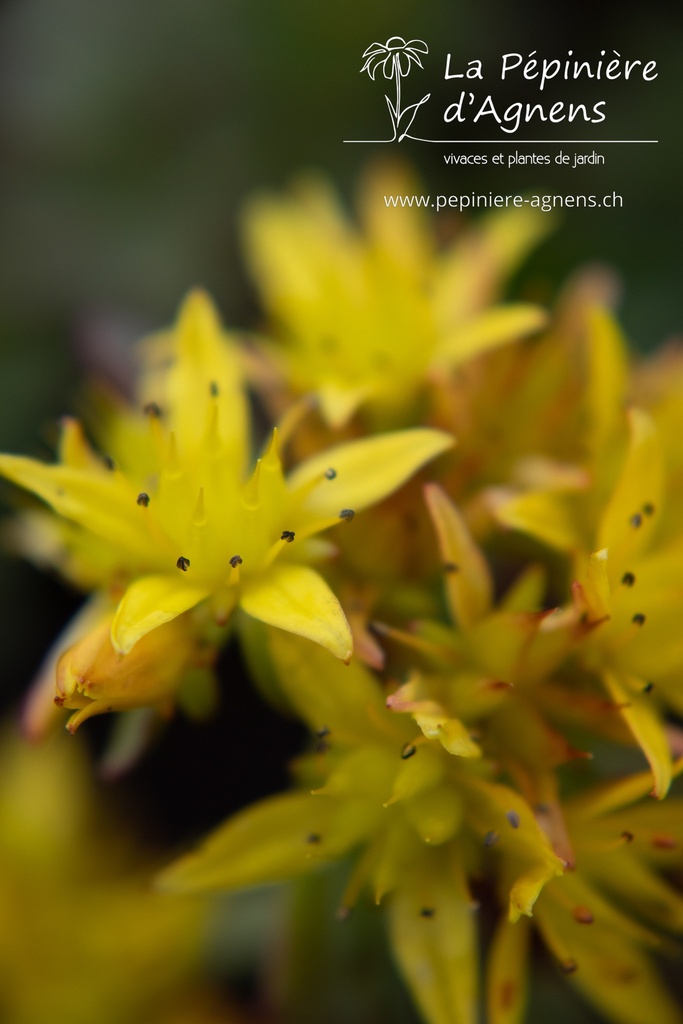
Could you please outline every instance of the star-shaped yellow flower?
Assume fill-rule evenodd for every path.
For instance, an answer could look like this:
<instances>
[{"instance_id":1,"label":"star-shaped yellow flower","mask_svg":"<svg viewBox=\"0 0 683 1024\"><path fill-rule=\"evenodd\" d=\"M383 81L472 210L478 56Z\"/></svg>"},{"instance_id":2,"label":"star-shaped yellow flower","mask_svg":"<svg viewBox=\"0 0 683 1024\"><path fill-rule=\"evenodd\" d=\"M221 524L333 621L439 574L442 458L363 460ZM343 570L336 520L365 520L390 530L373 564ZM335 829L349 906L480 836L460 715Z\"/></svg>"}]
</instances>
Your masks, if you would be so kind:
<instances>
[{"instance_id":1,"label":"star-shaped yellow flower","mask_svg":"<svg viewBox=\"0 0 683 1024\"><path fill-rule=\"evenodd\" d=\"M504 914L497 928L490 955L488 977L488 1019L494 1024L523 1020L529 979L531 930L535 929L571 984L609 1020L623 1024L636 1024L649 1019L675 1024L680 1021L680 1009L673 994L667 991L651 954L675 951L666 933L683 933L683 900L678 890L667 881L665 873L680 869L683 838L681 798L671 798L662 804L643 800L652 786L649 773L645 773L594 786L565 801L566 824L577 854L577 869L547 883L536 904L533 921L522 920L512 926ZM683 766L679 760L674 769L678 774Z\"/></svg>"},{"instance_id":2,"label":"star-shaped yellow flower","mask_svg":"<svg viewBox=\"0 0 683 1024\"><path fill-rule=\"evenodd\" d=\"M290 878L352 854L353 864L342 902L342 915L350 910L365 887L378 903L388 901L392 945L407 983L429 1024L470 1024L474 1019L476 987L476 932L468 877L490 871L501 878L512 920L530 914L543 885L564 871L526 801L514 789L495 780L491 764L451 757L439 744L421 737L408 716L396 716L386 709L381 687L357 659L347 670L317 649L306 649L297 638L271 630L267 642L281 689L291 707L305 720L315 734L315 751L297 763L300 790L267 799L238 814L210 835L200 848L169 867L159 879L162 889L184 892L230 889Z\"/></svg>"},{"instance_id":3,"label":"star-shaped yellow flower","mask_svg":"<svg viewBox=\"0 0 683 1024\"><path fill-rule=\"evenodd\" d=\"M246 216L248 253L267 308L284 336L285 347L265 346L269 358L295 394L315 393L327 424L341 428L361 405L370 412L371 422L410 423L413 402L431 375L438 375L480 353L540 330L548 319L541 308L525 303L492 306L501 277L545 230L537 219L520 211L496 219L480 234L469 236L440 254L425 227L420 209L385 204L385 194L415 191L415 184L400 173L378 175L366 195L365 234L353 229L330 190L321 181L308 181L289 199L264 198L253 203Z\"/></svg>"},{"instance_id":4,"label":"star-shaped yellow flower","mask_svg":"<svg viewBox=\"0 0 683 1024\"><path fill-rule=\"evenodd\" d=\"M307 564L321 553L316 535L337 523L351 530L353 515L393 491L421 465L452 446L453 438L439 431L415 429L345 444L313 457L285 475L276 430L250 474L244 471L248 462L246 402L235 348L225 339L210 301L199 291L186 300L173 333L156 340L155 363L143 378L144 408L122 412L118 435L127 442L102 458L91 448L77 422L64 423L59 463L53 466L20 456L0 455L1 474L41 498L70 526L72 546L101 571L100 585L120 594L110 629L114 651L126 656L145 635L205 601L218 624L224 624L237 604L252 617L312 639L345 661L352 653L351 633L340 604L319 573Z\"/></svg>"}]
</instances>

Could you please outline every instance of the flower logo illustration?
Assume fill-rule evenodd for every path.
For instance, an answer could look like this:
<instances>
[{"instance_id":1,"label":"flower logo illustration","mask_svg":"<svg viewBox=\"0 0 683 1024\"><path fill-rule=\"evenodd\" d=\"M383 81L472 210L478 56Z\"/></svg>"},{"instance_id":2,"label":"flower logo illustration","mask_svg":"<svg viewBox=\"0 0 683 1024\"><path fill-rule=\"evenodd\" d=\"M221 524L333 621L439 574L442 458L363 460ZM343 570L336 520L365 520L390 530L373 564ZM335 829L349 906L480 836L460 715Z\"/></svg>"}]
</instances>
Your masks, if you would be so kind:
<instances>
[{"instance_id":1,"label":"flower logo illustration","mask_svg":"<svg viewBox=\"0 0 683 1024\"><path fill-rule=\"evenodd\" d=\"M395 102L385 95L392 123L393 135L391 141L398 139L399 142L406 138L420 106L428 100L431 94L427 94L418 102L401 108L401 79L408 75L414 63L423 69L420 54L428 54L428 46L423 40L415 39L406 42L402 37L392 36L384 43L373 42L363 53L365 60L360 72L367 72L374 82L377 71L381 68L385 79L395 81Z\"/></svg>"}]
</instances>

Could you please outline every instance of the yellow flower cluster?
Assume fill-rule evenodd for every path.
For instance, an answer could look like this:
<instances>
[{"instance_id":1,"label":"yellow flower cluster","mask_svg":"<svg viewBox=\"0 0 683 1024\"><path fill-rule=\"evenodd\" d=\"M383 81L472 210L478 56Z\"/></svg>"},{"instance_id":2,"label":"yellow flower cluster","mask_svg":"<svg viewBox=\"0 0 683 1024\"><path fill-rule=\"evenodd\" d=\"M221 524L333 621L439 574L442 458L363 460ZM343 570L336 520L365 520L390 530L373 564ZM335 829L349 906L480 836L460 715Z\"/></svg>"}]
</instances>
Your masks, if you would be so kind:
<instances>
[{"instance_id":1,"label":"yellow flower cluster","mask_svg":"<svg viewBox=\"0 0 683 1024\"><path fill-rule=\"evenodd\" d=\"M69 729L101 712L210 708L215 653L235 630L255 682L311 728L311 749L294 764L296 789L245 809L161 875L159 885L169 891L223 890L287 879L341 860L349 866L341 917L368 894L387 907L390 942L401 971L426 1024L475 1024L480 1000L477 911L483 899L498 917L483 985L490 1024L520 1024L525 1018L533 928L577 989L615 1024L673 1024L683 1017L660 978L653 953L671 951L671 933L683 932L683 897L669 879L683 866L682 799L667 792L683 766L683 737L674 720L683 713L683 560L682 357L674 350L638 365L629 354L610 309L610 288L597 273L578 275L551 309L500 301L505 279L544 232L530 211L498 214L443 247L436 244L424 210L384 207L382 194L412 191L388 173L370 178L363 195L363 228L353 227L324 183L305 181L289 197L256 199L246 213L247 252L269 319L268 329L248 345L225 333L207 296L190 294L173 329L145 341L136 403L107 409L93 445L74 420L65 420L56 464L1 455L0 473L50 506L24 510L12 529L18 547L93 594L48 658L26 704L25 729L34 737L44 734L61 706L72 710ZM252 446L246 393L252 389L278 426Z\"/></svg>"}]
</instances>

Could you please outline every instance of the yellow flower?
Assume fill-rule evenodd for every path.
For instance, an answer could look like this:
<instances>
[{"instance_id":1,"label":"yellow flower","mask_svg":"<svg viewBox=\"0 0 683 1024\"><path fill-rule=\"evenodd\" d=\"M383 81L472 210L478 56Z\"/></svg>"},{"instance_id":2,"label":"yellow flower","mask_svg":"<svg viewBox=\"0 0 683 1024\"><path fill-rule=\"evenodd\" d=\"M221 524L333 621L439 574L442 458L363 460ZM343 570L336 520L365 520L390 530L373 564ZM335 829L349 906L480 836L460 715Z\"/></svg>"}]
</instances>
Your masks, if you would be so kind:
<instances>
[{"instance_id":1,"label":"yellow flower","mask_svg":"<svg viewBox=\"0 0 683 1024\"><path fill-rule=\"evenodd\" d=\"M217 623L224 624L237 604L250 616L309 638L345 660L352 654L351 634L340 604L321 576L306 563L322 552L315 535L338 523L347 527L355 513L379 500L403 483L419 466L452 446L453 438L439 431L414 429L338 446L284 473L277 430L250 476L246 474L248 423L237 353L223 336L214 309L203 293L194 293L186 300L173 333L153 340L143 384L143 408L121 412L111 432L113 462L94 453L75 420L64 422L59 463L51 466L20 456L0 455L0 473L40 497L68 524L67 541L72 551L65 567L88 565L90 579L99 573L99 585L120 596L111 624L111 642L117 655L127 655L145 635L204 602Z\"/></svg>"},{"instance_id":2,"label":"yellow flower","mask_svg":"<svg viewBox=\"0 0 683 1024\"><path fill-rule=\"evenodd\" d=\"M530 914L543 884L564 871L526 802L509 787L494 780L491 766L481 761L451 757L438 745L420 736L408 718L388 713L377 681L356 660L346 669L286 634L269 631L269 647L281 689L292 707L309 724L316 738L316 751L298 762L299 791L273 797L237 814L208 838L202 846L167 869L158 881L162 889L181 892L229 889L290 878L355 852L341 912L349 912L363 888L369 887L377 903L388 897L392 944L406 980L429 1024L472 1024L476 1014L476 933L468 881L473 874L494 873L507 891L511 919Z\"/></svg>"},{"instance_id":3,"label":"yellow flower","mask_svg":"<svg viewBox=\"0 0 683 1024\"><path fill-rule=\"evenodd\" d=\"M656 431L648 415L634 408L630 413L630 441L616 484L598 514L593 543L582 541L581 516L569 517L561 494L531 492L500 507L500 520L564 548L572 555L574 580L573 593L575 609L589 629L577 654L587 676L597 676L650 763L654 777L654 791L659 798L665 795L671 780L671 756L659 704L660 700L676 709L683 706L679 680L683 651L678 636L683 540L680 536L657 549L656 542L658 523L664 515L661 456Z\"/></svg>"},{"instance_id":4,"label":"yellow flower","mask_svg":"<svg viewBox=\"0 0 683 1024\"><path fill-rule=\"evenodd\" d=\"M499 604L494 603L494 580L490 568L454 504L436 483L425 486L427 503L436 530L449 612L456 629L430 620L417 621L411 634L379 624L374 630L389 641L398 641L403 649L400 664L409 678L386 702L394 712L411 714L424 736L440 743L449 753L461 758L488 756L510 775L531 806L545 805L552 813L544 826L555 853L570 867L574 859L562 826L557 767L582 755L551 725L541 693L588 630L575 612L538 611L545 583L544 573L532 565L504 594Z\"/></svg>"},{"instance_id":5,"label":"yellow flower","mask_svg":"<svg viewBox=\"0 0 683 1024\"><path fill-rule=\"evenodd\" d=\"M267 308L284 335L286 347L265 346L268 355L295 394L315 392L325 421L333 427L343 426L360 406L366 408L373 422L410 422L413 402L428 379L478 354L539 330L546 322L545 312L533 305L515 304L485 308L494 298L499 279L543 232L539 220L526 215L496 217L481 235L469 236L440 254L424 227L420 209L385 207L384 195L416 191L415 185L398 172L377 176L365 197L365 235L361 235L348 223L333 194L320 181L308 181L289 199L263 199L253 203L247 217L247 250Z\"/></svg>"},{"instance_id":6,"label":"yellow flower","mask_svg":"<svg viewBox=\"0 0 683 1024\"><path fill-rule=\"evenodd\" d=\"M599 680L613 707L643 751L652 768L655 794L663 798L671 781L672 761L661 704L679 712L683 705L680 682L683 653L678 626L682 586L683 542L674 495L666 493L662 443L655 423L649 414L635 407L624 413L623 402L627 385L625 349L615 325L603 311L593 311L588 335L590 364L585 387L585 455L587 475L585 483L550 479L521 493L499 492L494 499L495 515L503 525L520 530L563 552L569 558L574 610L587 628L576 657L584 683ZM600 731L599 715L592 726Z\"/></svg>"},{"instance_id":7,"label":"yellow flower","mask_svg":"<svg viewBox=\"0 0 683 1024\"><path fill-rule=\"evenodd\" d=\"M609 1020L619 1024L639 1024L646 1019L675 1024L681 1020L680 1009L663 984L652 958L654 952L674 952L666 933L683 933L683 898L661 873L680 869L683 838L681 799L672 799L663 804L641 801L652 785L649 773L594 786L565 802L566 821L577 855L577 869L547 883L536 904L533 922L522 921L513 926L503 917L496 931L490 956L488 979L488 1009L490 1024L510 1024L523 1019L528 984L530 931L535 928L571 983Z\"/></svg>"},{"instance_id":8,"label":"yellow flower","mask_svg":"<svg viewBox=\"0 0 683 1024\"><path fill-rule=\"evenodd\" d=\"M172 707L175 694L191 666L211 665L213 651L202 651L197 629L188 615L181 615L144 636L127 656L116 652L111 641L112 613L104 615L99 623L62 654L56 667L56 694L54 701L60 707L78 710L69 720L68 728L73 733L83 721L95 715L144 707L155 707L168 712Z\"/></svg>"}]
</instances>

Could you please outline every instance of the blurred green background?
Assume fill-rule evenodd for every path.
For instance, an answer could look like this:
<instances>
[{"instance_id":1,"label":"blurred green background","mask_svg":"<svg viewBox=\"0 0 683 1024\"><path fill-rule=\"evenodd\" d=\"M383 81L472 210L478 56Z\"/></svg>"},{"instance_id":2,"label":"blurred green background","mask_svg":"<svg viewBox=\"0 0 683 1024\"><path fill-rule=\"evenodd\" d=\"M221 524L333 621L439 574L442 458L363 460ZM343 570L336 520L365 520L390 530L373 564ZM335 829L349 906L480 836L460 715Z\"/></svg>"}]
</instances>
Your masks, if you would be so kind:
<instances>
[{"instance_id":1,"label":"blurred green background","mask_svg":"<svg viewBox=\"0 0 683 1024\"><path fill-rule=\"evenodd\" d=\"M496 0L345 0L344 4L304 0L116 0L7 0L0 8L0 275L4 291L0 312L0 450L47 454L51 420L77 408L77 381L94 368L125 384L131 344L142 332L169 323L183 294L196 283L209 288L230 325L249 327L259 322L258 306L241 262L237 218L245 198L262 186L281 188L301 169L323 169L350 201L358 173L370 158L400 154L416 165L428 192L495 191L620 192L624 197L623 211L569 210L514 284L551 300L566 273L587 262L604 262L616 270L624 284L621 318L633 343L646 350L683 328L681 281L683 224L680 60L683 20L673 5L620 2L589 6ZM596 138L659 138L659 146L605 146L606 167L578 169L457 170L444 165L440 147L407 142L399 146L343 145L344 137L380 137L388 130L383 84L359 73L366 46L396 34L429 42L431 54L409 80L416 98L432 88L431 111L442 109L454 98L454 85L443 81L444 53L497 66L502 52L538 50L541 56L595 56L601 48L618 50L624 57L658 60L659 78L649 86L613 87L588 82L572 97L590 102L608 97L606 125L588 126ZM285 784L284 760L299 745L299 730L285 727L250 694L206 729L178 724L136 780L142 818L166 840L197 834L240 803ZM14 706L49 644L78 601L29 567L4 559L0 585L3 700ZM209 788L202 784L223 749L226 728L245 731L246 746L267 734L269 755L239 783L220 770ZM542 98L515 85L506 100Z\"/></svg>"}]
</instances>

